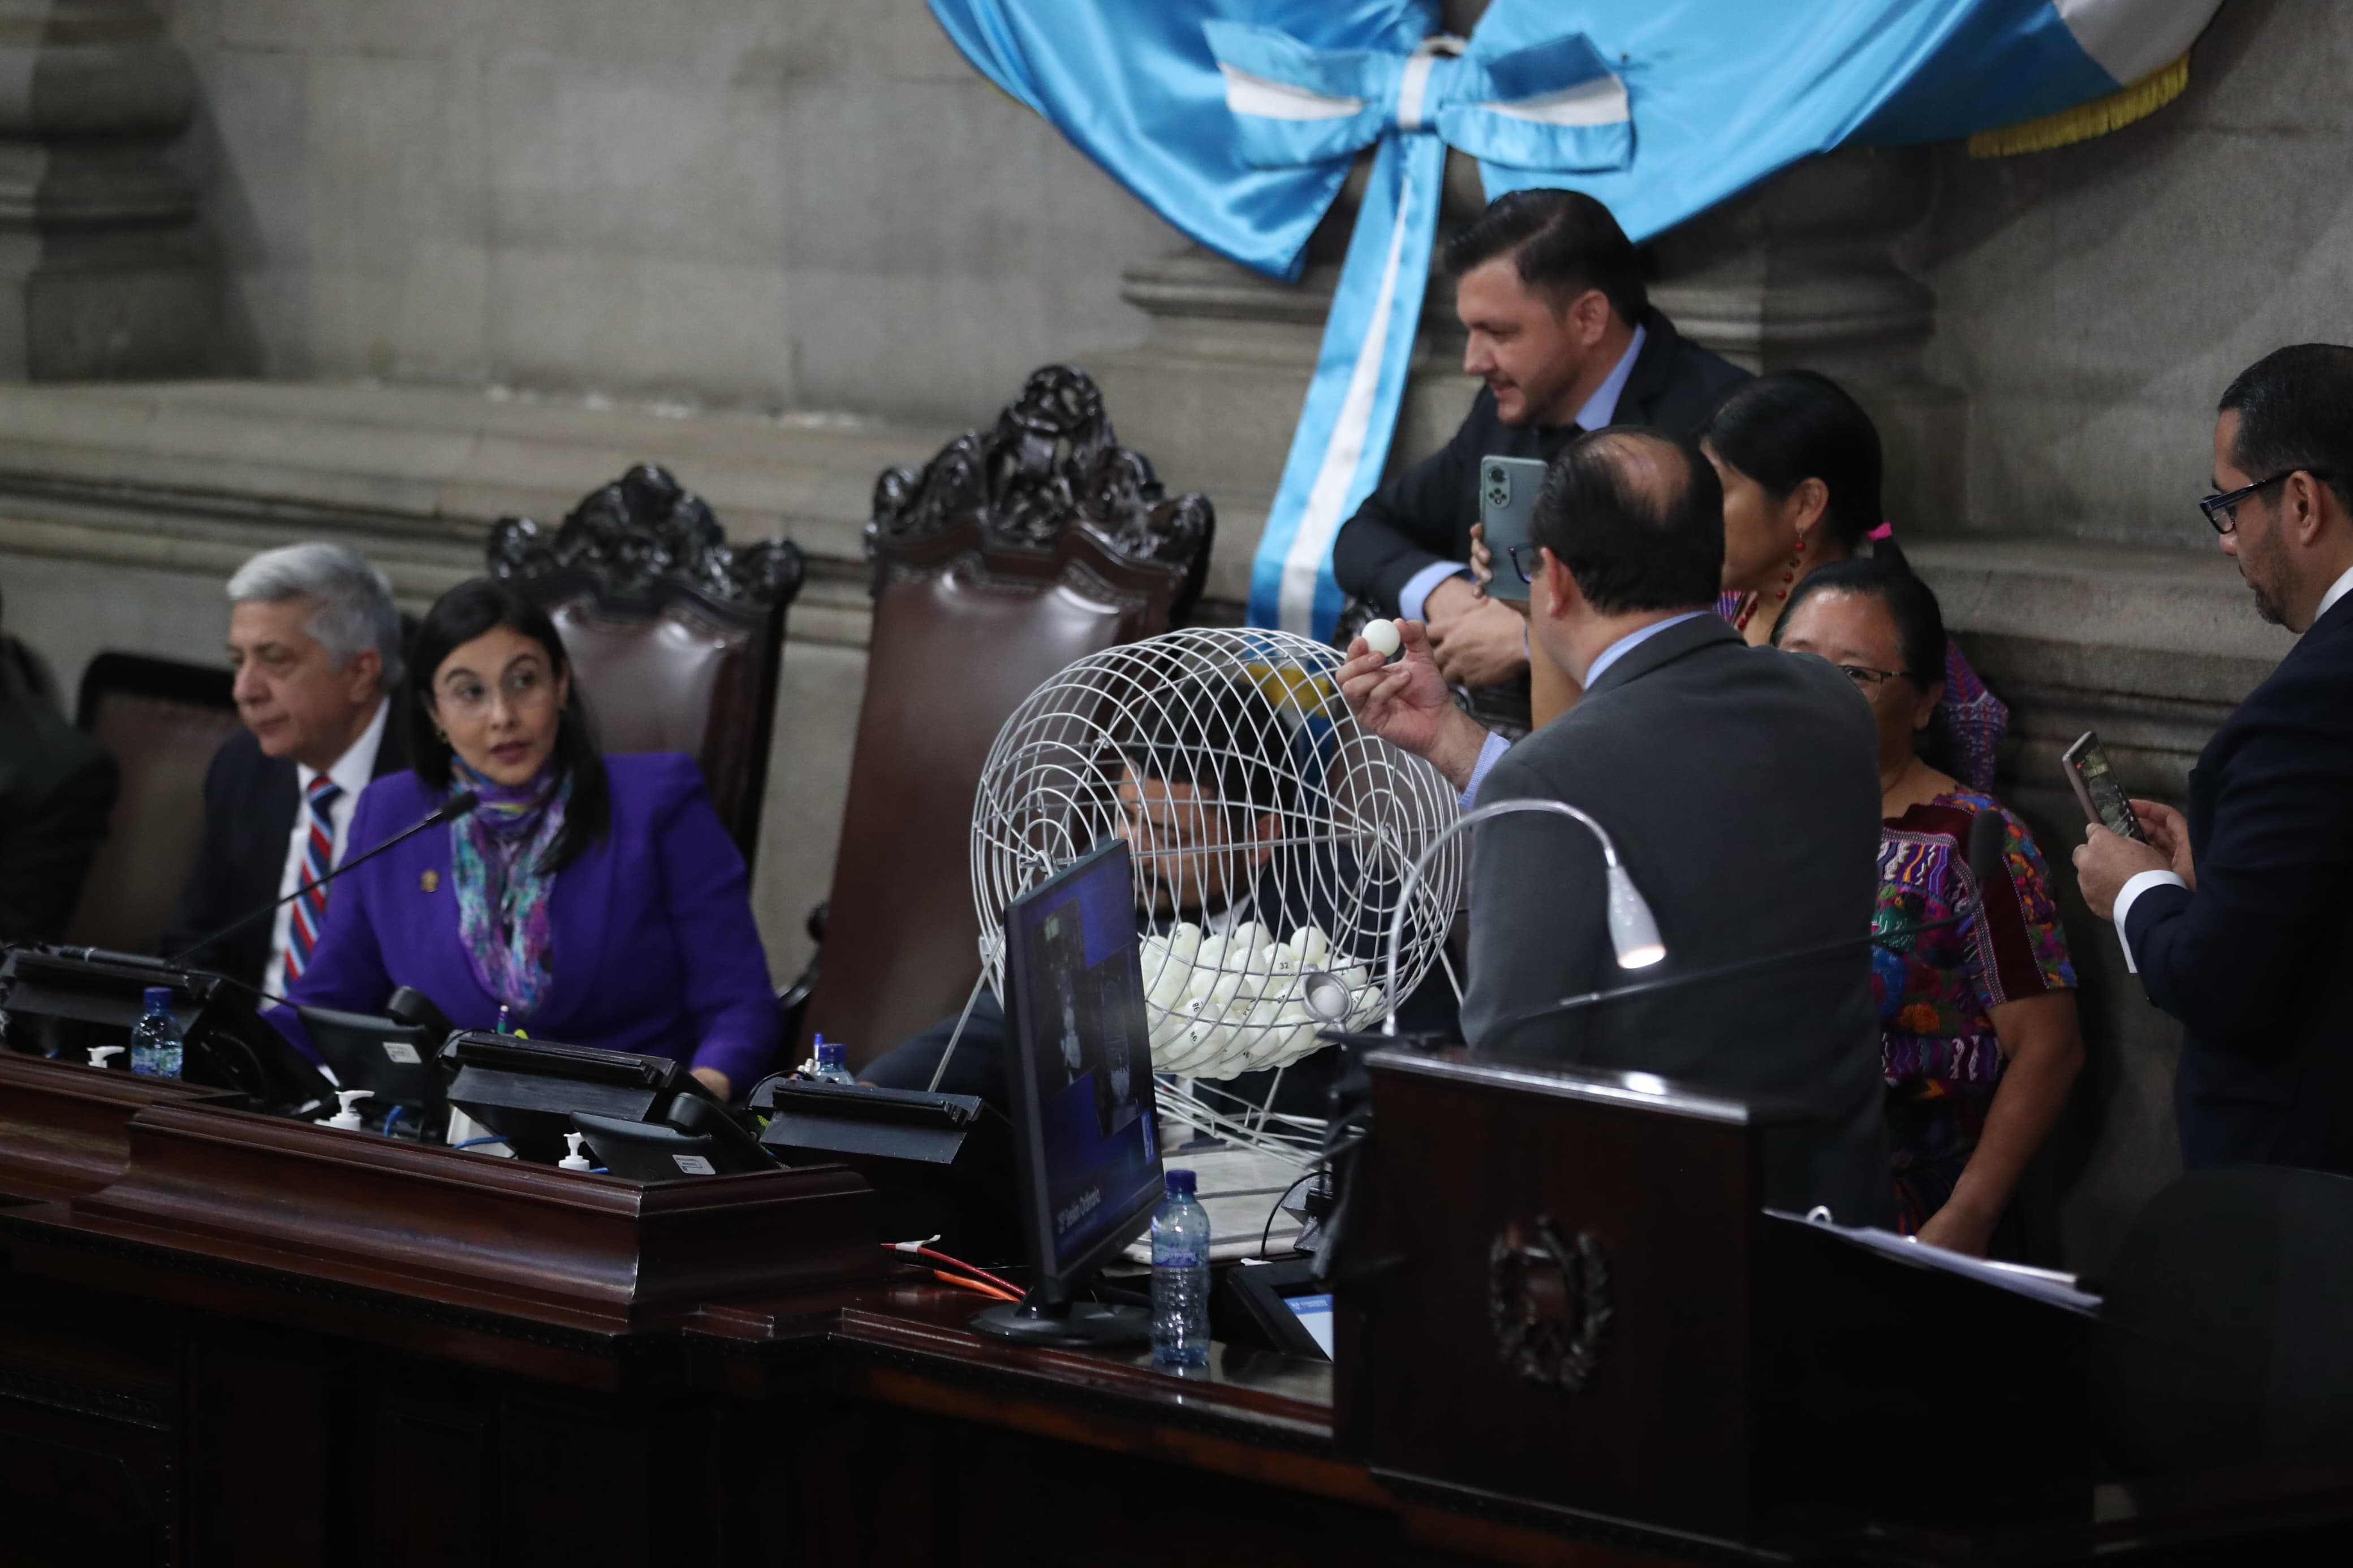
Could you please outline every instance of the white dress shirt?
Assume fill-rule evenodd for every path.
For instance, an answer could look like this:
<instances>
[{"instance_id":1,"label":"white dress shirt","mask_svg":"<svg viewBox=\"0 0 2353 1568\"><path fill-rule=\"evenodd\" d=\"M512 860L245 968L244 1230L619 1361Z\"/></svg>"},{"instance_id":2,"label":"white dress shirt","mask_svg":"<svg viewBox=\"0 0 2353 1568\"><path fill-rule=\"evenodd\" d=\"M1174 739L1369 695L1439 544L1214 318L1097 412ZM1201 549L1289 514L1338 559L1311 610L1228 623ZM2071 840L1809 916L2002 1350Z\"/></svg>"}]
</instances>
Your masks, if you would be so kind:
<instances>
[{"instance_id":1,"label":"white dress shirt","mask_svg":"<svg viewBox=\"0 0 2353 1568\"><path fill-rule=\"evenodd\" d=\"M1607 377L1578 410L1574 423L1584 431L1602 429L1613 422L1619 401L1647 336L1646 328L1637 323L1628 347ZM1410 578L1399 594L1399 616L1406 619L1424 619L1428 595L1444 580L1469 573L1466 564L1440 561L1433 563Z\"/></svg>"},{"instance_id":2,"label":"white dress shirt","mask_svg":"<svg viewBox=\"0 0 2353 1568\"><path fill-rule=\"evenodd\" d=\"M333 826L332 866L342 864L358 795L372 780L389 711L389 700L385 698L361 737L325 773L343 792L327 807ZM296 808L290 830L287 855L279 889L280 898L289 900L302 884L303 861L309 837L308 791L321 772L298 763ZM263 990L274 995L282 994L285 961L293 907L291 902L280 905L273 922L269 955L262 981ZM335 890L330 887L328 897L331 910Z\"/></svg>"},{"instance_id":3,"label":"white dress shirt","mask_svg":"<svg viewBox=\"0 0 2353 1568\"><path fill-rule=\"evenodd\" d=\"M2149 889L2159 886L2188 887L2185 879L2170 869L2152 869L2135 874L2120 888L2113 905L2112 918L2128 973L2137 973L2137 963L2126 933L2128 912L2138 898ZM2325 594L2314 616L2315 624L2353 589L2353 568L2341 574Z\"/></svg>"}]
</instances>

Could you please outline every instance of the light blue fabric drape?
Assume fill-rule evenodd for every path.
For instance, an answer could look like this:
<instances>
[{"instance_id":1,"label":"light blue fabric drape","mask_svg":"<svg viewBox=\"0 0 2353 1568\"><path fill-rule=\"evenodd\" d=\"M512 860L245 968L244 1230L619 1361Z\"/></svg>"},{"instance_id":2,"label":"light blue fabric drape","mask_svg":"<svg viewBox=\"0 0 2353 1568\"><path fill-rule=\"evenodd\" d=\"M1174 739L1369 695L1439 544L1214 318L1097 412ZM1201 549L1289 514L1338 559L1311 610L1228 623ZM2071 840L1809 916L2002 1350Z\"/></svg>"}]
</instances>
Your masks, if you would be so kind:
<instances>
[{"instance_id":1,"label":"light blue fabric drape","mask_svg":"<svg viewBox=\"0 0 2353 1568\"><path fill-rule=\"evenodd\" d=\"M1326 327L1314 379L1254 564L1251 621L1325 636L1340 605L1328 568L1333 537L1383 473L1424 294L1446 147L1477 157L1489 196L1528 186L1577 187L1606 202L1637 241L1661 232L1801 158L1853 141L1887 144L1947 139L2057 111L2125 86L2185 50L2220 0L1493 0L1459 55L1425 45L1439 25L1431 0L930 0L944 28L984 75L1039 113L1180 230L1219 253L1279 279L1296 279L1307 240L1361 150L1377 153Z\"/></svg>"}]
</instances>

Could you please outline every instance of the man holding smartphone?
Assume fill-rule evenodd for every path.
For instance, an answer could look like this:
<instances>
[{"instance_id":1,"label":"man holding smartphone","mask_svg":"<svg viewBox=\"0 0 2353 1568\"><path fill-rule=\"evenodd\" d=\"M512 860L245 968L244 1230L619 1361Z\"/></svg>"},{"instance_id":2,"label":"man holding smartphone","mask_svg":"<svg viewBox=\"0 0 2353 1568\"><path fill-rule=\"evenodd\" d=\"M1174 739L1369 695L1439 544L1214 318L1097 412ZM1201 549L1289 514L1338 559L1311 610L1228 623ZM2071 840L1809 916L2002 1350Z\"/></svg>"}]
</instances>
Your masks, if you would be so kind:
<instances>
[{"instance_id":1,"label":"man holding smartphone","mask_svg":"<svg viewBox=\"0 0 2353 1568\"><path fill-rule=\"evenodd\" d=\"M1615 425L1646 425L1682 437L1694 435L1724 395L1748 373L1685 340L1648 300L1638 254L1605 205L1582 193L1534 189L1502 195L1445 246L1445 263L1457 279L1456 310L1467 333L1463 370L1485 383L1465 421L1446 446L1376 490L1341 530L1335 543L1334 572L1339 585L1386 616L1426 621L1440 671L1451 684L1478 688L1519 681L1526 673L1525 621L1509 607L1478 595L1470 575L1471 526L1479 520L1480 465L1489 456L1549 461L1578 432Z\"/></svg>"},{"instance_id":2,"label":"man holding smartphone","mask_svg":"<svg viewBox=\"0 0 2353 1568\"><path fill-rule=\"evenodd\" d=\"M2145 799L2131 802L2147 844L2093 825L2073 858L2087 904L2113 922L2152 1003L2186 1026L2175 1095L2186 1165L2280 1164L2353 1174L2353 1008L2342 993L2353 949L2353 347L2310 344L2281 349L2239 374L2222 396L2214 435L2214 492L2200 506L2251 589L2261 616L2303 635L2273 673L2215 732L2190 776L2187 814Z\"/></svg>"}]
</instances>

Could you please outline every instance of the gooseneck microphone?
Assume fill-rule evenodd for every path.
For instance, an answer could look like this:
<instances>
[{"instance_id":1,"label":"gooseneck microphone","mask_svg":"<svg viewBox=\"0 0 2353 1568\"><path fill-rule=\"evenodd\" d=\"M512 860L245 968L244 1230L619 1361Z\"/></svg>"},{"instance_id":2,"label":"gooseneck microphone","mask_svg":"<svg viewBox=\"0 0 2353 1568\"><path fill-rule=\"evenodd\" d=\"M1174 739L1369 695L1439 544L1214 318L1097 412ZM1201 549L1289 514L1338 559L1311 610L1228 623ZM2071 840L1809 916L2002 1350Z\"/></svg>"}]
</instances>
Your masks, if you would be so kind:
<instances>
[{"instance_id":1,"label":"gooseneck microphone","mask_svg":"<svg viewBox=\"0 0 2353 1568\"><path fill-rule=\"evenodd\" d=\"M358 855L349 857L319 878L220 928L164 961L166 964L178 965L226 938L275 914L279 909L334 880L346 872L423 832L467 816L478 807L480 798L478 791L467 790L453 796L422 820Z\"/></svg>"},{"instance_id":2,"label":"gooseneck microphone","mask_svg":"<svg viewBox=\"0 0 2353 1568\"><path fill-rule=\"evenodd\" d=\"M1866 946L1888 946L1894 940L1912 938L1948 927L1965 925L1975 919L1985 905L1986 889L2006 875L2002 862L2006 846L2006 827L1998 813L1980 811L1973 815L1966 851L1971 894L1950 914L1933 921L1912 922L1893 932L1838 938L1810 946L1563 998L1505 1014L1490 1025L1486 1036L1491 1039L1522 1025L1622 999L1669 991L1829 957Z\"/></svg>"}]
</instances>

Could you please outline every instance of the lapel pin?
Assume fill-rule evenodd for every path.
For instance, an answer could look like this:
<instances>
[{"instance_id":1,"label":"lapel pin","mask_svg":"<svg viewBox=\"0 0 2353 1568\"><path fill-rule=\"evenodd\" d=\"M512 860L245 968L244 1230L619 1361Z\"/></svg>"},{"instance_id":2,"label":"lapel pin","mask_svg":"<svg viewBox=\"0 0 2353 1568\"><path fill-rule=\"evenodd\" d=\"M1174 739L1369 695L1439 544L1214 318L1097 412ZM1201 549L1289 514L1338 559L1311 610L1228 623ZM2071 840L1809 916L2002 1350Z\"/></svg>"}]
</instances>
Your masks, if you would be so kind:
<instances>
[{"instance_id":1,"label":"lapel pin","mask_svg":"<svg viewBox=\"0 0 2353 1568\"><path fill-rule=\"evenodd\" d=\"M428 894L437 891L440 879L437 870L428 868L422 873L420 879L420 887L422 891Z\"/></svg>"}]
</instances>

